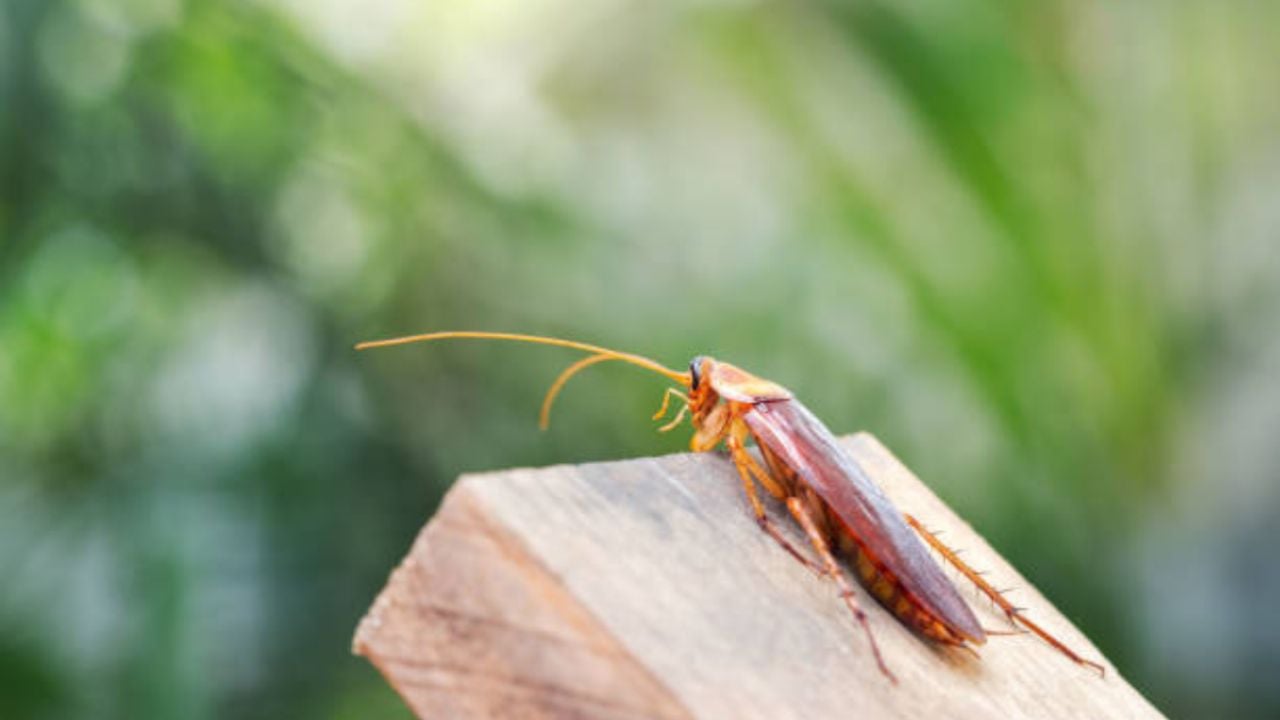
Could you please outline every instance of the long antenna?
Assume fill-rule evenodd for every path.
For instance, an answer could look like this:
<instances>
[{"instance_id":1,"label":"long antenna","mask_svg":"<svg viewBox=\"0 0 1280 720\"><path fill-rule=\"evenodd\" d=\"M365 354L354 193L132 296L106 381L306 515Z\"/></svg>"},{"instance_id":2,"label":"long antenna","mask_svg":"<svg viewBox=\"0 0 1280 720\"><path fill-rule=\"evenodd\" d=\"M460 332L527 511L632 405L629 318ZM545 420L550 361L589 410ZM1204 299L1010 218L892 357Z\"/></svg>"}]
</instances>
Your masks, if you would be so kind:
<instances>
[{"instance_id":1,"label":"long antenna","mask_svg":"<svg viewBox=\"0 0 1280 720\"><path fill-rule=\"evenodd\" d=\"M676 371L646 357L585 343L551 337L512 333L480 331L443 331L358 343L354 349L359 350L449 339L478 339L501 340L547 345L579 350L597 355L602 355L648 369L663 375L685 386L689 386L691 381L689 373Z\"/></svg>"},{"instance_id":2,"label":"long antenna","mask_svg":"<svg viewBox=\"0 0 1280 720\"><path fill-rule=\"evenodd\" d=\"M586 356L576 361L562 372L555 380L546 393L539 413L539 428L545 431L549 426L551 408L558 394L572 377L582 370L599 363L617 359L610 355L597 354Z\"/></svg>"}]
</instances>

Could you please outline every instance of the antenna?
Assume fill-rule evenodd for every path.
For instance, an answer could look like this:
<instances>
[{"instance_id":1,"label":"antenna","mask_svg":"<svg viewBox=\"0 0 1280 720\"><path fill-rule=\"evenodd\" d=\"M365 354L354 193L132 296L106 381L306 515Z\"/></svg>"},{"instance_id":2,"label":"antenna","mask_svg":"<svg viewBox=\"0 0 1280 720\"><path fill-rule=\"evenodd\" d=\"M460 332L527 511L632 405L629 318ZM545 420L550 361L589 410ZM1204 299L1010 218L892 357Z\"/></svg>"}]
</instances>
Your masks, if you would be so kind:
<instances>
[{"instance_id":1,"label":"antenna","mask_svg":"<svg viewBox=\"0 0 1280 720\"><path fill-rule=\"evenodd\" d=\"M476 339L501 340L561 347L578 350L639 366L658 373L687 387L691 381L689 373L676 371L646 357L585 343L551 337L512 333L480 331L442 331L359 343L355 346L355 350L360 350L450 339Z\"/></svg>"}]
</instances>

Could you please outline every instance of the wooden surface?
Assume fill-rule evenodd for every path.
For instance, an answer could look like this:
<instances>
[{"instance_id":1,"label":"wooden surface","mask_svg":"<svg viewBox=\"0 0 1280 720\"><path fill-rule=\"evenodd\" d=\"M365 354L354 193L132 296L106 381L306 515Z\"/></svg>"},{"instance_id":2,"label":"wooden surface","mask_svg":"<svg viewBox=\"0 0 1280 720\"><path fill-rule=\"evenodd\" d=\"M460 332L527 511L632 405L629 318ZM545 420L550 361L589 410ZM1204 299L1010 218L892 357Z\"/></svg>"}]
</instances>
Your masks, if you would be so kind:
<instances>
[{"instance_id":1,"label":"wooden surface","mask_svg":"<svg viewBox=\"0 0 1280 720\"><path fill-rule=\"evenodd\" d=\"M887 662L901 681L895 687L877 670L865 639L829 582L814 577L757 528L729 460L713 453L464 476L459 480L361 623L354 641L355 652L370 658L420 718L758 718L763 720L842 718L1155 718L1162 716L1109 665L1106 678L1074 664L1032 635L993 637L974 654L933 646L910 632L859 589ZM1011 597L1045 627L1091 659L1106 660L1081 634L871 436L862 434L843 441L898 505L936 529L977 568L989 570L996 587L1017 587ZM949 572L987 628L1007 628L1007 623L954 572ZM773 506L772 514L800 546L804 541L785 513Z\"/></svg>"}]
</instances>

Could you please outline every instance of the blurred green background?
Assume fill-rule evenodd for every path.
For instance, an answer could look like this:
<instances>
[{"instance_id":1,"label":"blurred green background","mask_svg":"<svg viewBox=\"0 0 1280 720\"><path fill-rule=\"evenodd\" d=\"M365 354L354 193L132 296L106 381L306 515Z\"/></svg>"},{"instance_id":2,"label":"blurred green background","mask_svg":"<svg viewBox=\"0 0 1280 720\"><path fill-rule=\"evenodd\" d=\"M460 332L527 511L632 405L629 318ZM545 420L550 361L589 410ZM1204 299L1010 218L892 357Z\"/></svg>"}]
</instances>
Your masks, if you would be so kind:
<instances>
[{"instance_id":1,"label":"blurred green background","mask_svg":"<svg viewBox=\"0 0 1280 720\"><path fill-rule=\"evenodd\" d=\"M984 0L814 3L327 0L8 0L0 6L0 690L0 718L407 718L401 703L348 647L355 622L459 472L680 451L688 434L656 435L649 420L663 383L627 367L596 368L567 389L549 433L534 426L540 395L571 352L468 342L356 355L353 341L431 329L482 328L556 334L628 349L677 365L710 352L793 388L837 433L871 429L1075 620L1156 705L1175 718L1280 717L1280 450L1280 4L1237 0L1208 3Z\"/></svg>"}]
</instances>

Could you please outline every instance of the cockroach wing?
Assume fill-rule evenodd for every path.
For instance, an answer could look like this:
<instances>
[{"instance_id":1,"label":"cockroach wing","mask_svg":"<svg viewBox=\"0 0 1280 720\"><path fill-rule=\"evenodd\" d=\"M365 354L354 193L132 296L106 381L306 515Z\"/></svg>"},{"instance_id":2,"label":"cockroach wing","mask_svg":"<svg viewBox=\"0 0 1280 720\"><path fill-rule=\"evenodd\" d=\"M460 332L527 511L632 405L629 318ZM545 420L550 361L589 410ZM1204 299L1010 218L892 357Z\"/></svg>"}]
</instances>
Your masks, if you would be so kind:
<instances>
[{"instance_id":1,"label":"cockroach wing","mask_svg":"<svg viewBox=\"0 0 1280 720\"><path fill-rule=\"evenodd\" d=\"M881 489L840 445L824 424L797 400L756 403L745 415L745 420L756 440L771 451L798 475L834 512L852 534L899 579L904 588L954 630L980 643L986 636L973 613L929 554L924 545Z\"/></svg>"}]
</instances>

